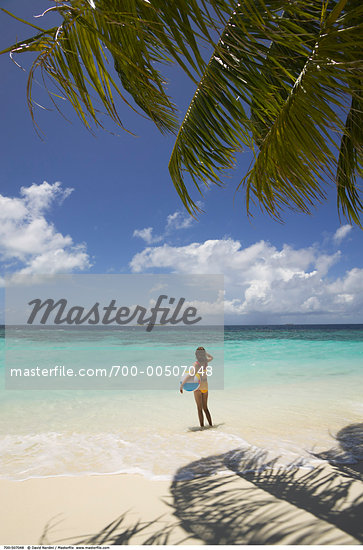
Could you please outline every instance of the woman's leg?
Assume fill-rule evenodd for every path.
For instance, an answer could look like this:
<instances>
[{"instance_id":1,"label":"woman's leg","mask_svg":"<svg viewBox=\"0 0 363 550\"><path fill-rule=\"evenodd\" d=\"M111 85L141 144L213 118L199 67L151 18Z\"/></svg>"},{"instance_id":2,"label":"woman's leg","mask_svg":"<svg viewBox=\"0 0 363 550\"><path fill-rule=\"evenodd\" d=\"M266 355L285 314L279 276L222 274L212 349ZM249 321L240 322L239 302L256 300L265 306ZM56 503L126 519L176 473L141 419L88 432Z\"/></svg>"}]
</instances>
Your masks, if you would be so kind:
<instances>
[{"instance_id":1,"label":"woman's leg","mask_svg":"<svg viewBox=\"0 0 363 550\"><path fill-rule=\"evenodd\" d=\"M207 405L208 396L208 392L204 392L206 393L201 393L202 399L202 407L205 414L207 418L209 425L212 426L212 419L209 411Z\"/></svg>"},{"instance_id":2,"label":"woman's leg","mask_svg":"<svg viewBox=\"0 0 363 550\"><path fill-rule=\"evenodd\" d=\"M195 391L194 392L194 397L197 405L199 421L201 427L205 426L204 425L203 408L202 394L200 390L199 389Z\"/></svg>"}]
</instances>

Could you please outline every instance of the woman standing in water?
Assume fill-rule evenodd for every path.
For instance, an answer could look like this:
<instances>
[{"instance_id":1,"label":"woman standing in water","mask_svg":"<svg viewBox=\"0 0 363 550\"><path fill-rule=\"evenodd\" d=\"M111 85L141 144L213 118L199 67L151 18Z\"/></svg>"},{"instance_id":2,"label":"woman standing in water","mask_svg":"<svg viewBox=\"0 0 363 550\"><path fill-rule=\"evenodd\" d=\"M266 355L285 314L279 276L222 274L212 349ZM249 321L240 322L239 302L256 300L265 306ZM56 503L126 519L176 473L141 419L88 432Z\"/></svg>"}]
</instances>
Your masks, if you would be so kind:
<instances>
[{"instance_id":1,"label":"woman standing in water","mask_svg":"<svg viewBox=\"0 0 363 550\"><path fill-rule=\"evenodd\" d=\"M199 422L201 427L204 427L204 421L203 410L205 414L210 427L212 424L212 419L207 405L208 397L208 383L206 370L209 362L213 360L213 357L207 353L204 347L198 347L195 353L196 357L196 361L194 365L195 372L200 381L200 384L198 389L194 391L194 397L196 402L198 413ZM194 378L194 375L190 374L185 378L180 387L180 393L183 393L183 387L185 383Z\"/></svg>"}]
</instances>

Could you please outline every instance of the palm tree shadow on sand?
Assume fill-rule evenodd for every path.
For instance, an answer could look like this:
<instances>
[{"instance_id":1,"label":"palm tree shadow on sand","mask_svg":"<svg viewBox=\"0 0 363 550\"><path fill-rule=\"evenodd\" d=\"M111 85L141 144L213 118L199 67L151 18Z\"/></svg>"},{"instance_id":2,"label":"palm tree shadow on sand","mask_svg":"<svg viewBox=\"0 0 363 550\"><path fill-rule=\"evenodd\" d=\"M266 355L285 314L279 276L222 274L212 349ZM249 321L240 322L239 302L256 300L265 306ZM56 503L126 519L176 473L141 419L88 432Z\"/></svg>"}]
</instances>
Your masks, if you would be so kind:
<instances>
[{"instance_id":1,"label":"palm tree shadow on sand","mask_svg":"<svg viewBox=\"0 0 363 550\"><path fill-rule=\"evenodd\" d=\"M57 521L54 517L45 527L39 542L40 545L62 545L66 544L74 546L82 545L120 545L135 544L134 539L135 536L139 537L143 534L142 542L137 541L137 544L150 545L154 544L159 545L166 545L171 544L170 540L170 536L176 526L161 527L158 523L162 517L156 518L155 520L147 522L136 521L131 526L127 520L127 512L126 512L107 525L100 531L94 534L81 535L78 537L69 537L55 540L52 533L62 520ZM187 535L172 544L184 544L191 537Z\"/></svg>"},{"instance_id":2,"label":"palm tree shadow on sand","mask_svg":"<svg viewBox=\"0 0 363 550\"><path fill-rule=\"evenodd\" d=\"M359 423L349 425L340 430L335 436L335 440L337 441L337 446L325 452L313 454L317 457L327 461L342 473L359 480L363 481L363 423Z\"/></svg>"},{"instance_id":3,"label":"palm tree shadow on sand","mask_svg":"<svg viewBox=\"0 0 363 550\"><path fill-rule=\"evenodd\" d=\"M363 485L360 486L360 494L352 499L347 500L353 485L357 483L354 479L343 478L335 471L322 466L305 472L293 465L289 468L277 466L278 458L268 462L265 451L252 455L249 451L237 450L197 461L178 471L171 488L175 513L185 530L209 544L342 544L363 541L362 515L363 511ZM244 480L243 484L236 483L236 475ZM225 472L224 476L215 476L220 472ZM189 482L182 479L189 475ZM233 476L226 473L234 472Z\"/></svg>"},{"instance_id":4,"label":"palm tree shadow on sand","mask_svg":"<svg viewBox=\"0 0 363 550\"><path fill-rule=\"evenodd\" d=\"M337 434L336 439L341 448L329 451L325 459L329 462L311 470L302 470L296 463L286 467L278 466L278 458L269 459L267 452L239 449L195 461L177 470L170 487L170 496L166 502L177 520L160 529L159 518L147 523L136 522L132 527L125 525L126 514L121 515L98 533L73 539L72 545L102 544L106 545L135 544L129 541L138 534L138 544L188 544L188 539L193 538L210 545L229 544L356 544L363 541L363 483L358 474L362 464L358 462L363 443L363 424L354 424L346 427ZM350 473L338 465L338 456L349 451L357 460ZM186 536L171 542L170 538L177 526ZM49 524L45 529L40 544L49 544ZM140 539L143 530L146 536Z\"/></svg>"}]
</instances>

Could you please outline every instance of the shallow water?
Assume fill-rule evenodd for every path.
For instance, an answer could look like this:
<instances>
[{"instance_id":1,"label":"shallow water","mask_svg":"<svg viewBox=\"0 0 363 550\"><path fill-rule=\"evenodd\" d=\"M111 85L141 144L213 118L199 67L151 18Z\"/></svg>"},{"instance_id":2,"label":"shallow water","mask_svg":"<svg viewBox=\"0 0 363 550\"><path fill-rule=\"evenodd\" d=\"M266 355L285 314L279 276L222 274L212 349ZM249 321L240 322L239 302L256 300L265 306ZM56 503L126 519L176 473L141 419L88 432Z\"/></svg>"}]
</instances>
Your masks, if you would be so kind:
<instances>
[{"instance_id":1,"label":"shallow water","mask_svg":"<svg viewBox=\"0 0 363 550\"><path fill-rule=\"evenodd\" d=\"M225 327L224 358L224 389L209 391L209 405L216 428L199 431L193 393L178 394L178 379L173 390L136 390L132 391L94 390L55 390L39 391L1 390L0 417L0 432L1 478L22 479L40 476L116 473L139 473L154 479L171 479L178 469L197 459L239 448L254 450L266 449L284 465L296 461L310 468L318 459L312 455L337 446L334 435L346 426L363 421L363 325L330 326ZM99 345L110 344L116 333L103 333ZM187 343L174 341L173 356L178 357L178 344L185 354ZM213 355L213 341L205 345ZM345 452L344 461L356 459ZM83 334L79 346L85 342ZM189 352L193 361L193 348Z\"/></svg>"}]
</instances>

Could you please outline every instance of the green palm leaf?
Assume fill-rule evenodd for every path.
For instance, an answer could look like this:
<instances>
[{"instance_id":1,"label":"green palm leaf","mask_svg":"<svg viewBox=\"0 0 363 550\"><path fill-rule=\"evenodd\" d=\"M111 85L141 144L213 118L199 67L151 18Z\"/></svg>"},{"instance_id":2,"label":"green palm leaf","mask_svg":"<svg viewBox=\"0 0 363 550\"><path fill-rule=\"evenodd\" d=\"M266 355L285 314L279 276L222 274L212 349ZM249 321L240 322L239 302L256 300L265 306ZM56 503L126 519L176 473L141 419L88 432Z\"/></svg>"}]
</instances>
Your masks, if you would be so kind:
<instances>
[{"instance_id":1,"label":"green palm leaf","mask_svg":"<svg viewBox=\"0 0 363 550\"><path fill-rule=\"evenodd\" d=\"M60 26L49 29L36 28L41 31L32 38L13 45L0 53L10 52L18 54L26 52L38 52L37 56L30 70L28 84L28 103L34 121L33 81L38 70L55 106L58 96L69 100L84 124L90 129L92 122L102 127L102 117L98 106L100 101L106 113L114 122L122 126L115 97L119 96L130 108L135 108L128 98L126 91L147 116L152 119L161 131L174 132L177 127L176 108L165 90L165 79L155 66L175 60L194 80L201 73L205 65L197 41L213 42L210 33L219 24L224 24L225 12L232 9L233 1L210 0L203 2L201 8L195 0L152 0L72 0L60 3L54 0L51 10L57 12L60 17ZM112 75L113 63L121 81L121 87ZM55 85L56 93L49 85L49 80Z\"/></svg>"},{"instance_id":2,"label":"green palm leaf","mask_svg":"<svg viewBox=\"0 0 363 550\"><path fill-rule=\"evenodd\" d=\"M174 184L186 207L191 212L198 210L188 191L185 181L187 173L201 192L201 185L222 184L222 172L235 166L236 153L246 146L254 152L255 161L241 183L245 188L248 212L256 201L271 215L280 219L282 210L287 207L309 213L312 206L325 197L324 181L334 181L338 189L338 203L345 216L359 224L359 215L362 209L355 178L362 157L361 102L361 87L363 36L363 7L360 3L343 0L326 2L298 0L294 2L253 0L245 0L238 5L227 24L201 81L181 127L171 157L169 167ZM354 101L351 114L345 122L352 97Z\"/></svg>"}]
</instances>

